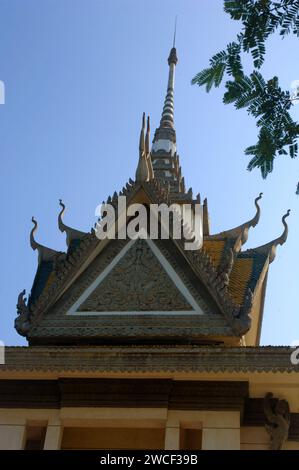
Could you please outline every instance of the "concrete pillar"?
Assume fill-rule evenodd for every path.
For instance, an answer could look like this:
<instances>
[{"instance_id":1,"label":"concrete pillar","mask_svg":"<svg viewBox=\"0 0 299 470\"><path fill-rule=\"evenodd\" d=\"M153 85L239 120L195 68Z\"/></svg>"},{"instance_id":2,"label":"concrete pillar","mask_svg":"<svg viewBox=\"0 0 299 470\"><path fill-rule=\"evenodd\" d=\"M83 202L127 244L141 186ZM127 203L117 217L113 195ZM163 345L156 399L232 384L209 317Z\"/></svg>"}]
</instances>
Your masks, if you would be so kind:
<instances>
[{"instance_id":1,"label":"concrete pillar","mask_svg":"<svg viewBox=\"0 0 299 470\"><path fill-rule=\"evenodd\" d=\"M170 427L172 426L166 426L165 431L165 450L179 450L180 448L180 426L176 426Z\"/></svg>"},{"instance_id":2,"label":"concrete pillar","mask_svg":"<svg viewBox=\"0 0 299 470\"><path fill-rule=\"evenodd\" d=\"M44 446L44 450L59 450L61 447L62 434L63 430L62 426L60 424L54 425L48 425L47 428Z\"/></svg>"},{"instance_id":3,"label":"concrete pillar","mask_svg":"<svg viewBox=\"0 0 299 470\"><path fill-rule=\"evenodd\" d=\"M0 450L22 450L24 446L25 432L25 425L0 425Z\"/></svg>"}]
</instances>

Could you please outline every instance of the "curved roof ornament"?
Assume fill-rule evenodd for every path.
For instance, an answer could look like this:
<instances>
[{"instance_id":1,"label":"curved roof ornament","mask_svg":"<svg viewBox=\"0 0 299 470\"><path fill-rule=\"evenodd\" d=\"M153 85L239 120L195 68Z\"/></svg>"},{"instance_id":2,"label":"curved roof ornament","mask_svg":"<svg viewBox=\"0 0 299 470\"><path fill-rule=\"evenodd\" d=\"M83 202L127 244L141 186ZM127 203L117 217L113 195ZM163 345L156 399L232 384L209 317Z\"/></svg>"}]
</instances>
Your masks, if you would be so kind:
<instances>
[{"instance_id":1,"label":"curved roof ornament","mask_svg":"<svg viewBox=\"0 0 299 470\"><path fill-rule=\"evenodd\" d=\"M269 263L272 263L274 261L276 254L276 249L278 245L282 245L286 242L288 235L288 225L286 222L286 218L289 217L291 210L290 212L290 208L282 218L282 222L284 227L283 234L282 232L281 236L270 242L266 244L256 248L251 251L254 251L264 255L269 256Z\"/></svg>"},{"instance_id":2,"label":"curved roof ornament","mask_svg":"<svg viewBox=\"0 0 299 470\"><path fill-rule=\"evenodd\" d=\"M30 244L32 249L34 250L38 249L39 244L38 244L34 238L34 235L38 228L38 224L33 215L31 220L33 224L33 227L30 233Z\"/></svg>"},{"instance_id":3,"label":"curved roof ornament","mask_svg":"<svg viewBox=\"0 0 299 470\"><path fill-rule=\"evenodd\" d=\"M66 231L66 242L68 247L72 241L76 239L77 240L79 240L83 238L86 234L87 233L72 228L64 224L63 220L63 216L66 209L66 207L62 200L63 199L59 199L59 205L61 206L61 210L58 216L58 225L59 229L62 233Z\"/></svg>"},{"instance_id":4,"label":"curved roof ornament","mask_svg":"<svg viewBox=\"0 0 299 470\"><path fill-rule=\"evenodd\" d=\"M64 213L66 209L66 207L62 200L63 199L59 199L59 205L61 206L61 210L58 216L58 226L60 231L63 232L65 231L65 227L66 227L62 220Z\"/></svg>"},{"instance_id":5,"label":"curved roof ornament","mask_svg":"<svg viewBox=\"0 0 299 470\"><path fill-rule=\"evenodd\" d=\"M32 217L33 228L32 229L30 233L30 244L32 249L34 250L38 250L38 264L39 264L43 261L49 261L53 259L57 254L59 254L60 253L55 250L51 249L40 244L35 240L34 235L38 228L38 224L34 217Z\"/></svg>"},{"instance_id":6,"label":"curved roof ornament","mask_svg":"<svg viewBox=\"0 0 299 470\"><path fill-rule=\"evenodd\" d=\"M258 197L255 199L254 203L256 208L256 212L253 218L237 227L211 236L212 239L221 239L225 238L236 239L235 252L238 252L243 244L245 244L248 238L249 229L256 226L260 219L261 209L260 211L259 201L262 199L263 193L260 193Z\"/></svg>"},{"instance_id":7,"label":"curved roof ornament","mask_svg":"<svg viewBox=\"0 0 299 470\"><path fill-rule=\"evenodd\" d=\"M252 224L251 225L251 227L255 227L258 223L260 219L261 210L259 204L259 202L262 198L263 197L263 193L261 192L257 198L256 198L254 202L256 209L256 213L254 217L248 223Z\"/></svg>"},{"instance_id":8,"label":"curved roof ornament","mask_svg":"<svg viewBox=\"0 0 299 470\"><path fill-rule=\"evenodd\" d=\"M241 241L242 245L247 242L249 230L250 228L254 228L258 223L260 219L261 210L259 205L259 201L262 199L263 193L260 193L258 197L256 198L254 202L256 209L256 213L252 219L243 225L243 232Z\"/></svg>"}]
</instances>

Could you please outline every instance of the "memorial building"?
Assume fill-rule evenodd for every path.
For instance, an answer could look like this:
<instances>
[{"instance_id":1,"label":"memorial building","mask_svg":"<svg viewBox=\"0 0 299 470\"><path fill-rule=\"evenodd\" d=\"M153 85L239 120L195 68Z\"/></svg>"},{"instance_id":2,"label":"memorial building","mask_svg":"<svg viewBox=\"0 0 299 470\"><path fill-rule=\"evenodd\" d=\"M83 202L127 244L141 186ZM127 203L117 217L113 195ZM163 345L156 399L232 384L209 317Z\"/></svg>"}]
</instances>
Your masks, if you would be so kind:
<instances>
[{"instance_id":1,"label":"memorial building","mask_svg":"<svg viewBox=\"0 0 299 470\"><path fill-rule=\"evenodd\" d=\"M18 295L15 329L29 341L26 347L5 347L5 364L0 365L0 449L203 449L299 449L299 366L291 360L294 350L286 346L259 346L268 274L278 246L286 243L288 231L287 220L289 210L282 218L282 231L277 238L253 249L246 249L244 245L260 218L261 193L253 202L253 214L246 214L236 227L214 234L210 232L208 202L186 187L178 153L174 120L174 77L178 59L176 49L172 47L168 60L168 82L161 120L150 144L150 122L143 117L134 179L129 178L123 188L111 193L106 202L114 208L116 217L114 230L116 234L133 219L118 210L118 198L125 195L128 208L137 203L149 208L152 204L201 206L203 242L199 249L187 250L184 238L162 238L98 238L96 227L87 233L67 226L64 204L61 200L57 228L66 235L66 250L58 252L40 243L34 217L30 240L31 246L38 254L37 270L29 296L23 291ZM185 224L185 239L192 228Z\"/></svg>"}]
</instances>

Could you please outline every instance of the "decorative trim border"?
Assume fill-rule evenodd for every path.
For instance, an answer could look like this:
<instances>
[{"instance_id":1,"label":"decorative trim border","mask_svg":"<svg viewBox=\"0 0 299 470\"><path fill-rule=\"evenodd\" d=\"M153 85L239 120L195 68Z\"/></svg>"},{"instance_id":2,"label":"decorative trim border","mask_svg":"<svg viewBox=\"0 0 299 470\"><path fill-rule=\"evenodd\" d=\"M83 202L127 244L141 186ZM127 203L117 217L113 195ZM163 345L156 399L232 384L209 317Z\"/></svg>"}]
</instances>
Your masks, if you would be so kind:
<instances>
[{"instance_id":1,"label":"decorative trim border","mask_svg":"<svg viewBox=\"0 0 299 470\"><path fill-rule=\"evenodd\" d=\"M0 379L2 372L13 371L23 371L62 372L133 373L154 372L158 373L171 372L221 372L225 373L232 372L269 372L294 373L298 374L299 366L291 363L290 358L293 348L281 346L246 347L208 346L185 345L169 346L164 345L122 346L117 345L103 346L96 346L74 347L68 346L60 347L54 346L6 347L6 363L0 366Z\"/></svg>"}]
</instances>

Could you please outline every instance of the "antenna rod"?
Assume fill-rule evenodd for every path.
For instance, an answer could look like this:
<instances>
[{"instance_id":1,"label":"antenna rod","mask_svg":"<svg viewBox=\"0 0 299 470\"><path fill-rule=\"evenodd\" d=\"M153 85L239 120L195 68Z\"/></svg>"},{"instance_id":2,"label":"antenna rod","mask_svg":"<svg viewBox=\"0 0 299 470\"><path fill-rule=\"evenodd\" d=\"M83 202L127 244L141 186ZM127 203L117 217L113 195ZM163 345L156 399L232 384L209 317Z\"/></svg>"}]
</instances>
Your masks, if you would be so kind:
<instances>
[{"instance_id":1,"label":"antenna rod","mask_svg":"<svg viewBox=\"0 0 299 470\"><path fill-rule=\"evenodd\" d=\"M176 37L177 23L177 16L176 14L175 21L174 33L173 44L173 49L175 46Z\"/></svg>"}]
</instances>

